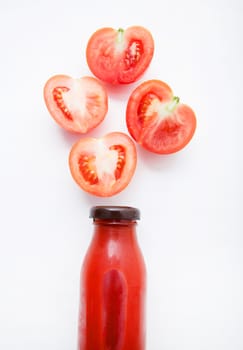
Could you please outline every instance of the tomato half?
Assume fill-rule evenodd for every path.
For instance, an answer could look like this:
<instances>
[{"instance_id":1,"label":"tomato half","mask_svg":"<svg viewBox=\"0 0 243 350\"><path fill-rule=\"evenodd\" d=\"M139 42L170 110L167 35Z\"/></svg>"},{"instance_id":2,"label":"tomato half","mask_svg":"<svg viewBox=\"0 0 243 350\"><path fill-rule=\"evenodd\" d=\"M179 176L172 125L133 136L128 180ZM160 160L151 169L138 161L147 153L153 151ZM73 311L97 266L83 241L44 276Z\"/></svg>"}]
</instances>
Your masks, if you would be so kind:
<instances>
[{"instance_id":1,"label":"tomato half","mask_svg":"<svg viewBox=\"0 0 243 350\"><path fill-rule=\"evenodd\" d=\"M132 93L127 103L126 116L126 121L128 130L132 137L143 147L149 151L160 154L168 154L176 152L182 149L191 140L196 128L196 117L193 111L190 107L180 103L179 98L174 96L170 87L165 83L159 80L149 80L138 86Z\"/></svg>"},{"instance_id":2,"label":"tomato half","mask_svg":"<svg viewBox=\"0 0 243 350\"><path fill-rule=\"evenodd\" d=\"M112 132L99 139L95 138L84 138L75 143L70 151L69 164L72 176L78 185L85 191L97 196L106 197L114 195L123 190L129 183L135 171L137 160L137 156L135 144L129 136L120 132Z\"/></svg>"},{"instance_id":3,"label":"tomato half","mask_svg":"<svg viewBox=\"0 0 243 350\"><path fill-rule=\"evenodd\" d=\"M44 99L47 107L51 115L58 124L66 130L79 133L85 133L94 128L102 122L108 110L108 99L106 90L98 80L92 77L83 77L79 79L75 79L65 75L55 75L46 82L44 89Z\"/></svg>"},{"instance_id":4,"label":"tomato half","mask_svg":"<svg viewBox=\"0 0 243 350\"><path fill-rule=\"evenodd\" d=\"M126 84L134 82L142 75L149 65L152 59L154 51L154 42L151 33L145 28L138 26L134 26L126 29L126 30L121 29L116 30L112 28L103 28L98 30L92 35L87 44L86 53L87 62L90 69L94 75L103 81L114 84Z\"/></svg>"}]
</instances>

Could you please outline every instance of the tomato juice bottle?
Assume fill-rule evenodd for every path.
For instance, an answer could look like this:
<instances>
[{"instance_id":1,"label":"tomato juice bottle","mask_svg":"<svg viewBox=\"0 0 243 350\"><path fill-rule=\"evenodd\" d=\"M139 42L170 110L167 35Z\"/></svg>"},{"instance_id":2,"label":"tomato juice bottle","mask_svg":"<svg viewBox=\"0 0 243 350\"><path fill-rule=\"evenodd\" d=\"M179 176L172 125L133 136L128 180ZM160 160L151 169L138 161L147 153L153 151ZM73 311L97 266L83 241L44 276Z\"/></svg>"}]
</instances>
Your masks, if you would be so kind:
<instances>
[{"instance_id":1,"label":"tomato juice bottle","mask_svg":"<svg viewBox=\"0 0 243 350\"><path fill-rule=\"evenodd\" d=\"M144 260L138 244L136 231L137 221L141 217L138 209L132 207L116 206L97 206L91 208L89 217L93 218L94 230L90 245L83 262L81 274L80 301L78 343L78 350L145 350L145 317L146 271Z\"/></svg>"}]
</instances>

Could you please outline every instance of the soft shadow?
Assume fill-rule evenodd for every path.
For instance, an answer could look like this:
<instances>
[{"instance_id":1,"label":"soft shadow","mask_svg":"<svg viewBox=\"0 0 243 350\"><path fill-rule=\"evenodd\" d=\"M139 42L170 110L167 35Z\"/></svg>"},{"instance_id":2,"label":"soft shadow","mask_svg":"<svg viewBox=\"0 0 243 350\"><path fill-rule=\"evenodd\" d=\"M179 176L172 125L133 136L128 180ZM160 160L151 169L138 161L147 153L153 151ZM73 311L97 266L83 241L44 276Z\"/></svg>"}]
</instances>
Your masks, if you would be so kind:
<instances>
[{"instance_id":1,"label":"soft shadow","mask_svg":"<svg viewBox=\"0 0 243 350\"><path fill-rule=\"evenodd\" d=\"M165 170L178 166L178 163L182 161L183 155L183 151L178 152L176 153L163 155L150 152L138 145L137 149L138 155L138 159L143 162L143 165L147 166L145 167L156 169L160 171Z\"/></svg>"},{"instance_id":2,"label":"soft shadow","mask_svg":"<svg viewBox=\"0 0 243 350\"><path fill-rule=\"evenodd\" d=\"M113 85L111 84L105 83L104 85L106 89L110 100L124 101L128 102L127 101L132 92L136 87L134 83L130 84Z\"/></svg>"},{"instance_id":3,"label":"soft shadow","mask_svg":"<svg viewBox=\"0 0 243 350\"><path fill-rule=\"evenodd\" d=\"M105 206L110 205L116 205L117 203L117 197L119 194L114 196L108 197L101 197L97 196L84 192L83 192L82 196L83 196L82 200L83 199L87 206L87 207L91 208L92 206L103 205Z\"/></svg>"},{"instance_id":4,"label":"soft shadow","mask_svg":"<svg viewBox=\"0 0 243 350\"><path fill-rule=\"evenodd\" d=\"M62 129L60 129L60 133L61 137L67 145L71 147L72 145L78 141L83 138L90 138L88 137L96 138L101 136L99 135L103 135L103 126L101 125L102 123L101 124L92 130L91 130L86 133L78 133L72 132Z\"/></svg>"},{"instance_id":5,"label":"soft shadow","mask_svg":"<svg viewBox=\"0 0 243 350\"><path fill-rule=\"evenodd\" d=\"M65 142L65 143L69 145L69 146L74 144L74 143L80 139L80 136L81 134L68 131L64 130L65 129L60 129L60 134L62 138Z\"/></svg>"}]
</instances>

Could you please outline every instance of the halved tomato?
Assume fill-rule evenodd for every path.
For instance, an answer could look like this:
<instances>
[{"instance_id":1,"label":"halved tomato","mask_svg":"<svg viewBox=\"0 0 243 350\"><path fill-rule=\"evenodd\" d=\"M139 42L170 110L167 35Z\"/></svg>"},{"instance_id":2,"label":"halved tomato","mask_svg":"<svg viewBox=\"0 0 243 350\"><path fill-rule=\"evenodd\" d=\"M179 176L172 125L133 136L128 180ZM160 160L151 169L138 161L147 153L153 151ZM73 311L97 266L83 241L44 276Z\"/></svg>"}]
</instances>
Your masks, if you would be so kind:
<instances>
[{"instance_id":1,"label":"halved tomato","mask_svg":"<svg viewBox=\"0 0 243 350\"><path fill-rule=\"evenodd\" d=\"M66 130L79 133L85 133L94 128L102 122L108 110L108 99L106 90L98 80L92 77L84 77L77 79L75 79L65 75L55 75L46 82L44 89L44 97L46 105L51 115L58 124Z\"/></svg>"},{"instance_id":2,"label":"halved tomato","mask_svg":"<svg viewBox=\"0 0 243 350\"><path fill-rule=\"evenodd\" d=\"M78 185L85 191L97 196L106 197L115 195L124 189L130 181L135 171L137 160L137 156L135 144L129 136L120 132L112 132L99 139L95 138L84 138L75 143L70 151L69 164L72 176Z\"/></svg>"},{"instance_id":3,"label":"halved tomato","mask_svg":"<svg viewBox=\"0 0 243 350\"><path fill-rule=\"evenodd\" d=\"M125 30L121 29L116 30L112 28L102 28L96 31L89 39L86 50L86 55L88 66L94 75L103 81L114 84L126 84L134 82L142 75L149 65L152 59L154 51L154 43L152 35L147 29L140 26L132 26Z\"/></svg>"},{"instance_id":4,"label":"halved tomato","mask_svg":"<svg viewBox=\"0 0 243 350\"><path fill-rule=\"evenodd\" d=\"M196 117L193 111L190 107L180 103L178 97L174 96L170 87L165 83L159 80L149 80L138 86L132 93L127 103L126 118L127 127L132 137L143 147L149 151L160 154L168 154L176 152L182 149L191 140L196 128Z\"/></svg>"}]
</instances>

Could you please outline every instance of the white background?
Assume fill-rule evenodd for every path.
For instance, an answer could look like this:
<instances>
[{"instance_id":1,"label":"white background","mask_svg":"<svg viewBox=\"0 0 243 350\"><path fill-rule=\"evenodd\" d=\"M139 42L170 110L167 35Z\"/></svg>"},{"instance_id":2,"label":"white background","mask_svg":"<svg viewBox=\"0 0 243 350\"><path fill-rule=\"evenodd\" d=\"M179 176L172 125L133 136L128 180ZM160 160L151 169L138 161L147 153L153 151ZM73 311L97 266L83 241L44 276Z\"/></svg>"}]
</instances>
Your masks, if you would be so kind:
<instances>
[{"instance_id":1,"label":"white background","mask_svg":"<svg viewBox=\"0 0 243 350\"><path fill-rule=\"evenodd\" d=\"M76 350L80 266L91 237L92 225L88 215L91 206L103 204L132 205L141 208L142 218L138 227L139 241L147 264L148 276L147 319L147 350L243 350L243 267L242 180L243 120L242 116L243 46L243 2L239 0L130 1L56 1L0 1L0 78L1 100L0 155L1 159L0 204L0 349L5 350ZM109 90L109 111L104 123L88 135L99 136L114 130L127 132L124 115L128 94L142 81L154 78L164 80L182 100L194 109L198 122L196 134L188 146L179 153L168 156L153 155L138 148L138 167L132 182L122 193L109 199L101 199L83 193L71 178L67 161L70 148L78 138L61 130L50 117L43 101L43 87L47 79L54 74L65 74L75 77L91 74L86 66L85 51L88 38L97 29L105 26L125 28L132 25L143 25L151 31L155 42L155 53L151 65L141 80L130 86Z\"/></svg>"}]
</instances>

